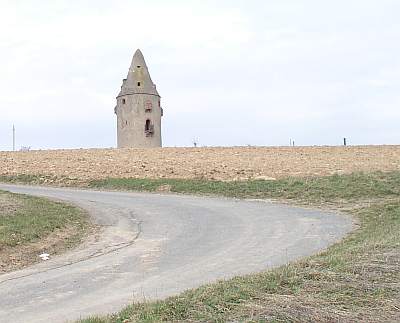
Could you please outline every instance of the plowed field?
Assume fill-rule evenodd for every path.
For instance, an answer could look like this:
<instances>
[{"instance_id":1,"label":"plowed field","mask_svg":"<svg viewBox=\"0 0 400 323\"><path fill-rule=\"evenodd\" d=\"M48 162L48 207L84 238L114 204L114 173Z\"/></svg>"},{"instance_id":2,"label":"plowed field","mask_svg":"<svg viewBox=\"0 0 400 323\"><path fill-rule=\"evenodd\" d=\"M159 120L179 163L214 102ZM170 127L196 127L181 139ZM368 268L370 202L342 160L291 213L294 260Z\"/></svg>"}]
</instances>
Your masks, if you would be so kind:
<instances>
[{"instance_id":1,"label":"plowed field","mask_svg":"<svg viewBox=\"0 0 400 323\"><path fill-rule=\"evenodd\" d=\"M400 146L357 146L353 147L239 147L217 148L177 148L143 149L93 149L16 152L0 152L0 175L15 175L19 174L48 175L81 181L111 177L138 178L198 178L229 181L234 180L257 179L272 179L288 177L323 176L334 174L343 174L359 171L369 172L379 170L383 171L400 170Z\"/></svg>"}]
</instances>

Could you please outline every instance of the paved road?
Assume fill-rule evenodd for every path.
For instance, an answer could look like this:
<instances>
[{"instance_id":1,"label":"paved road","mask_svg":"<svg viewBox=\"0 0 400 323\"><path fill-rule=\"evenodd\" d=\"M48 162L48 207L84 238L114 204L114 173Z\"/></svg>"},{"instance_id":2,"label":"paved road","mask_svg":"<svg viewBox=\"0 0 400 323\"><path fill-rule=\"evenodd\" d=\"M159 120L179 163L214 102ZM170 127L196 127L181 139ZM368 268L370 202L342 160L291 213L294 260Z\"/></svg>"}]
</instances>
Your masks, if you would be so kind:
<instances>
[{"instance_id":1,"label":"paved road","mask_svg":"<svg viewBox=\"0 0 400 323\"><path fill-rule=\"evenodd\" d=\"M66 254L23 270L0 276L0 322L61 322L91 315L116 311L133 300L160 298L176 294L186 289L221 279L271 268L317 252L343 237L353 227L350 218L330 213L290 207L261 201L248 201L229 199L153 194L86 191L63 189L0 185L0 188L15 192L48 197L69 201L90 211L94 221L104 226L99 237L93 238L77 249Z\"/></svg>"}]
</instances>

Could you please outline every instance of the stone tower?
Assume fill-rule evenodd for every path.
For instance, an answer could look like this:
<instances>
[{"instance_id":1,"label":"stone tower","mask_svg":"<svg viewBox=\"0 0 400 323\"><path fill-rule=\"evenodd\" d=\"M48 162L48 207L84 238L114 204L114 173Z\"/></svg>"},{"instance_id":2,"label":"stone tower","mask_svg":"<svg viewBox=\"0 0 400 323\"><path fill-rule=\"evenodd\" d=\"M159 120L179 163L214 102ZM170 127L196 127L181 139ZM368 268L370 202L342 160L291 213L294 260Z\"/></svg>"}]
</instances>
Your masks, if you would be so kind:
<instances>
[{"instance_id":1,"label":"stone tower","mask_svg":"<svg viewBox=\"0 0 400 323\"><path fill-rule=\"evenodd\" d=\"M117 105L114 112L117 116L117 132L118 148L135 148L158 147L162 147L161 132L161 119L163 112L161 105L160 96L155 85L152 81L143 55L139 49L135 53L126 79L123 80L120 92L117 97Z\"/></svg>"}]
</instances>

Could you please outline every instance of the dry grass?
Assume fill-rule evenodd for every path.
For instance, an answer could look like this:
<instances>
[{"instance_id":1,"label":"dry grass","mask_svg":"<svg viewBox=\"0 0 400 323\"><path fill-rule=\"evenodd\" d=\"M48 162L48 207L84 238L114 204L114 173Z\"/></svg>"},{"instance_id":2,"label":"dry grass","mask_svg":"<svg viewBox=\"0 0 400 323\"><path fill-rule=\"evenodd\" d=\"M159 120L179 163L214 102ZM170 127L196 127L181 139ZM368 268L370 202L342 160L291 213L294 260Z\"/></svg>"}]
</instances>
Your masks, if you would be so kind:
<instances>
[{"instance_id":1,"label":"dry grass","mask_svg":"<svg viewBox=\"0 0 400 323\"><path fill-rule=\"evenodd\" d=\"M20 152L0 152L0 175L41 175L46 183L61 182L65 184L71 183L75 185L82 181L112 177L119 178L154 178L197 179L220 180L226 181L237 180L319 176L325 176L335 174L347 174L355 172L386 171L400 170L400 146L362 146L358 147L245 147L219 148L173 148L151 149L115 149L63 150Z\"/></svg>"}]
</instances>

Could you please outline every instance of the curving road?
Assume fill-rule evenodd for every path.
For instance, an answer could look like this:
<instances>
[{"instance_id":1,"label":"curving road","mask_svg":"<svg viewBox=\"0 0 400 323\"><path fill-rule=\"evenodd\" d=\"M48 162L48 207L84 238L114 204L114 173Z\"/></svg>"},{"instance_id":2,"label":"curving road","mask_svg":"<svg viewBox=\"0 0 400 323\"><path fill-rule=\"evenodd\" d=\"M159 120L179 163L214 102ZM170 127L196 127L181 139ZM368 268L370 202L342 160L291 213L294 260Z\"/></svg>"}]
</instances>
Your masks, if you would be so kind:
<instances>
[{"instance_id":1,"label":"curving road","mask_svg":"<svg viewBox=\"0 0 400 323\"><path fill-rule=\"evenodd\" d=\"M66 189L0 185L0 189L69 201L88 210L96 223L104 226L99 236L93 237L77 249L24 270L0 276L0 322L61 322L91 315L115 312L133 300L163 298L206 283L238 275L264 270L315 253L342 238L352 227L351 219L343 215L273 204L265 201L250 201L203 197L133 193L87 191Z\"/></svg>"}]
</instances>

